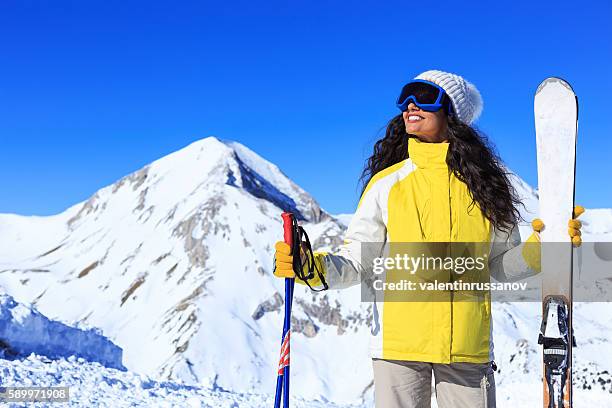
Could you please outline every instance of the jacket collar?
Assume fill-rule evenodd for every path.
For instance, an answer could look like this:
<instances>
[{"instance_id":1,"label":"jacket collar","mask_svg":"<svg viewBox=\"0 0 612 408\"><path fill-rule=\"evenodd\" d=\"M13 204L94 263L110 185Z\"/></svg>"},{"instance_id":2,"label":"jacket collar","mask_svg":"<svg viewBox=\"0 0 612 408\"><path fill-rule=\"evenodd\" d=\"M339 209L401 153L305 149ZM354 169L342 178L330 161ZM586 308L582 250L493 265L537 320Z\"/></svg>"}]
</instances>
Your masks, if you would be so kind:
<instances>
[{"instance_id":1,"label":"jacket collar","mask_svg":"<svg viewBox=\"0 0 612 408\"><path fill-rule=\"evenodd\" d=\"M420 168L447 168L446 158L448 152L449 142L433 143L420 142L416 137L410 137L408 141L408 148L409 158Z\"/></svg>"}]
</instances>

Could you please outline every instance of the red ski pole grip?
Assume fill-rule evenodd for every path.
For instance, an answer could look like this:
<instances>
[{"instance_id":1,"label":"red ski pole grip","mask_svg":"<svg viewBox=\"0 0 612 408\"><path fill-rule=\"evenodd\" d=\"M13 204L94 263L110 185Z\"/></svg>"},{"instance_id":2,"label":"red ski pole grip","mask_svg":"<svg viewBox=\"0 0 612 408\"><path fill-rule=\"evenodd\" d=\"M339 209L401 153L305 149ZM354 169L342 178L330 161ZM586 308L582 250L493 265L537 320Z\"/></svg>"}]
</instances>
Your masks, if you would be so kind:
<instances>
[{"instance_id":1,"label":"red ski pole grip","mask_svg":"<svg viewBox=\"0 0 612 408\"><path fill-rule=\"evenodd\" d=\"M289 212L284 212L282 213L284 236L284 240L291 248L293 245L293 223L294 215Z\"/></svg>"}]
</instances>

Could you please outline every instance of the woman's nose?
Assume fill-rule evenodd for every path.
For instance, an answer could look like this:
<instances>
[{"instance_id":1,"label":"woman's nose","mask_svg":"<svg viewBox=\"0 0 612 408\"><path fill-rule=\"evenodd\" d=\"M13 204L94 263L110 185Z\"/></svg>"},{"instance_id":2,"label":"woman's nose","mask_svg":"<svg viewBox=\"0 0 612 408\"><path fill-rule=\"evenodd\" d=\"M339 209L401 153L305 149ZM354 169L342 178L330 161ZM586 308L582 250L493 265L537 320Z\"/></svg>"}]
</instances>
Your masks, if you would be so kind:
<instances>
[{"instance_id":1,"label":"woman's nose","mask_svg":"<svg viewBox=\"0 0 612 408\"><path fill-rule=\"evenodd\" d=\"M407 107L407 110L410 111L416 110L420 110L420 108L412 102L411 101Z\"/></svg>"}]
</instances>

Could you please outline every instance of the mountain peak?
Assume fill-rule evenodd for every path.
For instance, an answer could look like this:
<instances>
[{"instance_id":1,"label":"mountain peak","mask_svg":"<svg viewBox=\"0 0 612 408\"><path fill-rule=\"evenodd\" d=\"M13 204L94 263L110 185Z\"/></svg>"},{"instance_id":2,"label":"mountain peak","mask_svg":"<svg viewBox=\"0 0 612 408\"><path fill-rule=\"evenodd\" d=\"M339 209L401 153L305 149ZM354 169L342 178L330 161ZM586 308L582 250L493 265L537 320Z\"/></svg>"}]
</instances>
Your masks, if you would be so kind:
<instances>
[{"instance_id":1,"label":"mountain peak","mask_svg":"<svg viewBox=\"0 0 612 408\"><path fill-rule=\"evenodd\" d=\"M76 214L72 214L68 222L70 229L74 227L84 215L105 211L112 207L113 217L120 218L132 213L144 218L149 218L154 209L171 212L178 202L192 201L194 206L205 201L210 195L219 194L229 188L236 188L258 200L265 200L278 208L278 211L292 211L298 219L317 222L328 217L312 197L283 174L277 166L269 162L240 143L232 141L222 141L212 136L194 142L183 148L153 162L137 171L98 191L84 203ZM140 214L146 212L150 215Z\"/></svg>"}]
</instances>

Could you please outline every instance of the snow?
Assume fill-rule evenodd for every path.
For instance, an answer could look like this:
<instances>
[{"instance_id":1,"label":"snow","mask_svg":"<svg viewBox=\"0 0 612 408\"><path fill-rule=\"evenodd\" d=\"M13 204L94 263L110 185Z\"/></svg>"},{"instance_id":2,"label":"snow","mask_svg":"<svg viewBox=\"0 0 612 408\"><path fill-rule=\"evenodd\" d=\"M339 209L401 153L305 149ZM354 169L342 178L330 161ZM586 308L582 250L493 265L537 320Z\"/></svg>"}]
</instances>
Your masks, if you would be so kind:
<instances>
[{"instance_id":1,"label":"snow","mask_svg":"<svg viewBox=\"0 0 612 408\"><path fill-rule=\"evenodd\" d=\"M31 306L18 303L9 295L0 293L0 337L2 344L0 363L0 379L2 387L69 387L70 403L56 405L125 407L136 406L148 406L171 407L176 406L199 407L251 407L270 406L274 403L270 394L243 393L226 390L214 383L207 387L189 385L182 382L160 381L125 370L121 363L121 350L96 330L82 330L48 319ZM321 401L305 401L299 398L293 398L292 405L297 407L312 408L337 405ZM27 406L47 406L41 402ZM14 403L7 406L22 406Z\"/></svg>"},{"instance_id":2,"label":"snow","mask_svg":"<svg viewBox=\"0 0 612 408\"><path fill-rule=\"evenodd\" d=\"M338 214L334 215L336 219L340 221L343 226L348 227L353 216L353 214L351 213L341 213L343 214Z\"/></svg>"},{"instance_id":3,"label":"snow","mask_svg":"<svg viewBox=\"0 0 612 408\"><path fill-rule=\"evenodd\" d=\"M589 235L589 240L592 242L612 242L612 209L590 209L580 216L580 219L583 225L583 231L586 231Z\"/></svg>"},{"instance_id":4,"label":"snow","mask_svg":"<svg viewBox=\"0 0 612 408\"><path fill-rule=\"evenodd\" d=\"M13 408L25 406L30 407L64 406L81 407L144 407L227 408L257 408L274 405L274 397L269 394L244 393L228 391L221 388L209 388L177 382L159 381L127 371L121 371L73 357L50 360L42 356L33 354L22 360L0 360L0 375L2 386L21 387L69 387L69 403L10 403L2 406ZM301 398L291 397L291 406L298 408L357 408L361 405L338 405L324 401L307 401Z\"/></svg>"}]
</instances>

